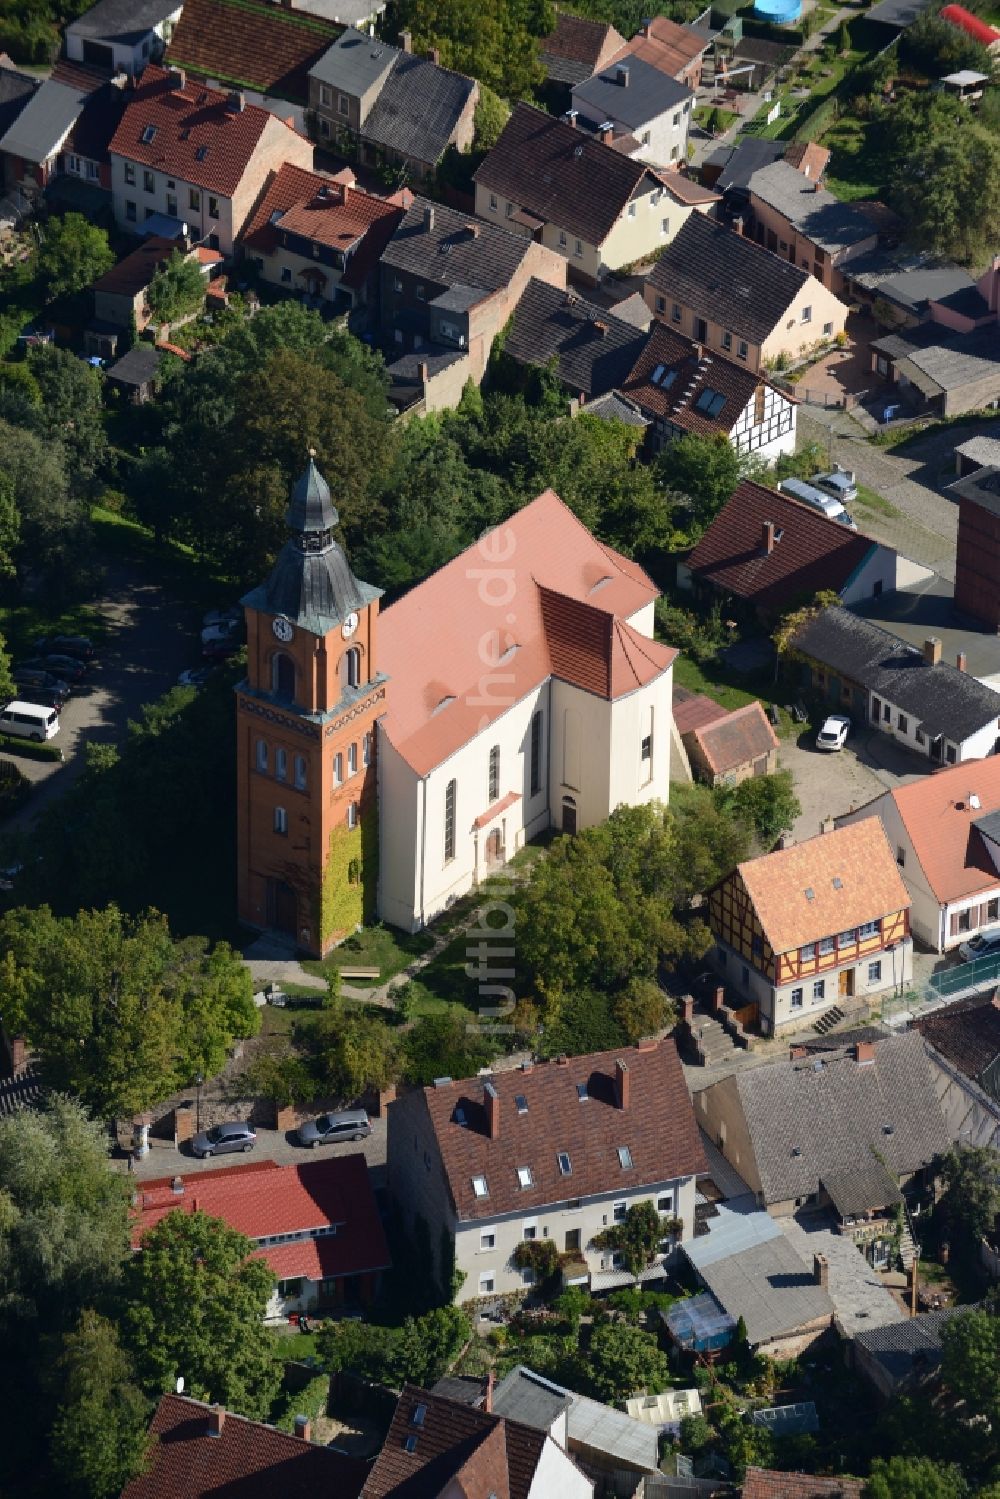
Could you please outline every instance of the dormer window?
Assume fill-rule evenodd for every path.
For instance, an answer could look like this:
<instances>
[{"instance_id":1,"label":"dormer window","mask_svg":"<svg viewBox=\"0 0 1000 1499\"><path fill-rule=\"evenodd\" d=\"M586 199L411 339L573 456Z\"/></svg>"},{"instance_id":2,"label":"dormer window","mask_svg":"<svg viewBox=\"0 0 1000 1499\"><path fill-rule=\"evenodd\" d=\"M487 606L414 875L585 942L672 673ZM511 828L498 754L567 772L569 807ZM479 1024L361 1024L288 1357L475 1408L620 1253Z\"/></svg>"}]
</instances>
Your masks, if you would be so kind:
<instances>
[{"instance_id":1,"label":"dormer window","mask_svg":"<svg viewBox=\"0 0 1000 1499\"><path fill-rule=\"evenodd\" d=\"M477 1175L472 1178L472 1183L474 1194L477 1199L482 1199L489 1195L488 1185L485 1176L481 1175Z\"/></svg>"},{"instance_id":2,"label":"dormer window","mask_svg":"<svg viewBox=\"0 0 1000 1499\"><path fill-rule=\"evenodd\" d=\"M572 1167L569 1155L565 1152L559 1152L557 1155L557 1161L559 1169L561 1175L568 1176L572 1174Z\"/></svg>"}]
</instances>

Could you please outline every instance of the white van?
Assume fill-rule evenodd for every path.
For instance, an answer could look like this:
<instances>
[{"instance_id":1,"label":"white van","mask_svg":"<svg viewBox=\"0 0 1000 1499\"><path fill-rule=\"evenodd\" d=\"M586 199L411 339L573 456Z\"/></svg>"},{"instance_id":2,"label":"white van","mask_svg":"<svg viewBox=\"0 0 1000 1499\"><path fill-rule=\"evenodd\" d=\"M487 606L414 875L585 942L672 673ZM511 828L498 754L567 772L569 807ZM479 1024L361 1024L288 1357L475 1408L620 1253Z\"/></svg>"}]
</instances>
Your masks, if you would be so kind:
<instances>
[{"instance_id":1,"label":"white van","mask_svg":"<svg viewBox=\"0 0 1000 1499\"><path fill-rule=\"evenodd\" d=\"M0 733L40 741L52 738L60 731L59 713L55 708L17 700L8 703L0 713Z\"/></svg>"},{"instance_id":2,"label":"white van","mask_svg":"<svg viewBox=\"0 0 1000 1499\"><path fill-rule=\"evenodd\" d=\"M824 514L827 518L838 522L853 530L857 529L855 522L840 502L811 484L795 478L781 480L777 486L779 491L799 500Z\"/></svg>"}]
</instances>

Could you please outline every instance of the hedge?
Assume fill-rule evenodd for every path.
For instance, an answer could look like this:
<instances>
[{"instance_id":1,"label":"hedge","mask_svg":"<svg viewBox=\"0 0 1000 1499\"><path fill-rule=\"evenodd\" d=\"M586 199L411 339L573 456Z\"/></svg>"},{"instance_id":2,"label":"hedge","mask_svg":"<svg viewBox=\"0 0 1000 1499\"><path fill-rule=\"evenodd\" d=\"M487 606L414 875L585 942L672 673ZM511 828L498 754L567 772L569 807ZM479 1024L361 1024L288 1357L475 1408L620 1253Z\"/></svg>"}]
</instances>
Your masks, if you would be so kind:
<instances>
[{"instance_id":1,"label":"hedge","mask_svg":"<svg viewBox=\"0 0 1000 1499\"><path fill-rule=\"evenodd\" d=\"M62 749L50 741L37 742L23 738L0 735L0 750L38 760L58 761L64 759Z\"/></svg>"}]
</instances>

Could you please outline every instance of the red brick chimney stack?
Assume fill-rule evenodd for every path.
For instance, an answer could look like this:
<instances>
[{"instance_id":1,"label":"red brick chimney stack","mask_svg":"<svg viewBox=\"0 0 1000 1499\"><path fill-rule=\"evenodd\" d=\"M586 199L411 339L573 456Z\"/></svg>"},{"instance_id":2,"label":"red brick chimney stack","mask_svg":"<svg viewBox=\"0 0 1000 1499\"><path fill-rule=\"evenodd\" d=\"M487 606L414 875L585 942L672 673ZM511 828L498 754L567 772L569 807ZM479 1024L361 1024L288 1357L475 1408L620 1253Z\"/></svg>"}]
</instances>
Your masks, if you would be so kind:
<instances>
[{"instance_id":1,"label":"red brick chimney stack","mask_svg":"<svg viewBox=\"0 0 1000 1499\"><path fill-rule=\"evenodd\" d=\"M492 1082L487 1082L484 1086L484 1106L486 1114L488 1137L493 1140L500 1137L500 1102L497 1090Z\"/></svg>"},{"instance_id":2,"label":"red brick chimney stack","mask_svg":"<svg viewBox=\"0 0 1000 1499\"><path fill-rule=\"evenodd\" d=\"M630 1104L630 1081L628 1064L620 1058L615 1061L615 1095L616 1107L623 1111L627 1111Z\"/></svg>"}]
</instances>

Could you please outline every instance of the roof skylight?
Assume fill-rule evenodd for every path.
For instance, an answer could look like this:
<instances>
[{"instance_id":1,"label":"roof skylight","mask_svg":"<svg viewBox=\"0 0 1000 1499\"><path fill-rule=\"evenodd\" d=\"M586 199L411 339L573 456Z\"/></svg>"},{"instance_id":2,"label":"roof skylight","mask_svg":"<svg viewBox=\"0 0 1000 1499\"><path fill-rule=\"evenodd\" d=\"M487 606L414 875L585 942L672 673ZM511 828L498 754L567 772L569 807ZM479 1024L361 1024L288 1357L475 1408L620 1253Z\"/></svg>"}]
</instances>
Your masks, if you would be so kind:
<instances>
[{"instance_id":1,"label":"roof skylight","mask_svg":"<svg viewBox=\"0 0 1000 1499\"><path fill-rule=\"evenodd\" d=\"M557 1161L560 1172L564 1177L572 1174L572 1167L570 1158L568 1153L564 1152L557 1152Z\"/></svg>"},{"instance_id":2,"label":"roof skylight","mask_svg":"<svg viewBox=\"0 0 1000 1499\"><path fill-rule=\"evenodd\" d=\"M695 404L696 409L713 418L719 415L726 402L726 398L723 394L706 387L699 396Z\"/></svg>"},{"instance_id":3,"label":"roof skylight","mask_svg":"<svg viewBox=\"0 0 1000 1499\"><path fill-rule=\"evenodd\" d=\"M516 1168L519 1187L524 1190L533 1184L533 1175L530 1167L526 1166L520 1166Z\"/></svg>"},{"instance_id":4,"label":"roof skylight","mask_svg":"<svg viewBox=\"0 0 1000 1499\"><path fill-rule=\"evenodd\" d=\"M619 1146L617 1150L620 1166L626 1170L632 1169L633 1165L633 1159L629 1146Z\"/></svg>"},{"instance_id":5,"label":"roof skylight","mask_svg":"<svg viewBox=\"0 0 1000 1499\"><path fill-rule=\"evenodd\" d=\"M517 1094L515 1097L515 1105L519 1114L526 1114L528 1111L528 1105L526 1097L522 1094Z\"/></svg>"},{"instance_id":6,"label":"roof skylight","mask_svg":"<svg viewBox=\"0 0 1000 1499\"><path fill-rule=\"evenodd\" d=\"M144 128L141 135L141 140L143 144L152 144L157 133L157 127L152 124L147 124Z\"/></svg>"},{"instance_id":7,"label":"roof skylight","mask_svg":"<svg viewBox=\"0 0 1000 1499\"><path fill-rule=\"evenodd\" d=\"M474 1193L477 1199L484 1198L489 1195L488 1183L484 1175L478 1175L472 1178L472 1184Z\"/></svg>"}]
</instances>

